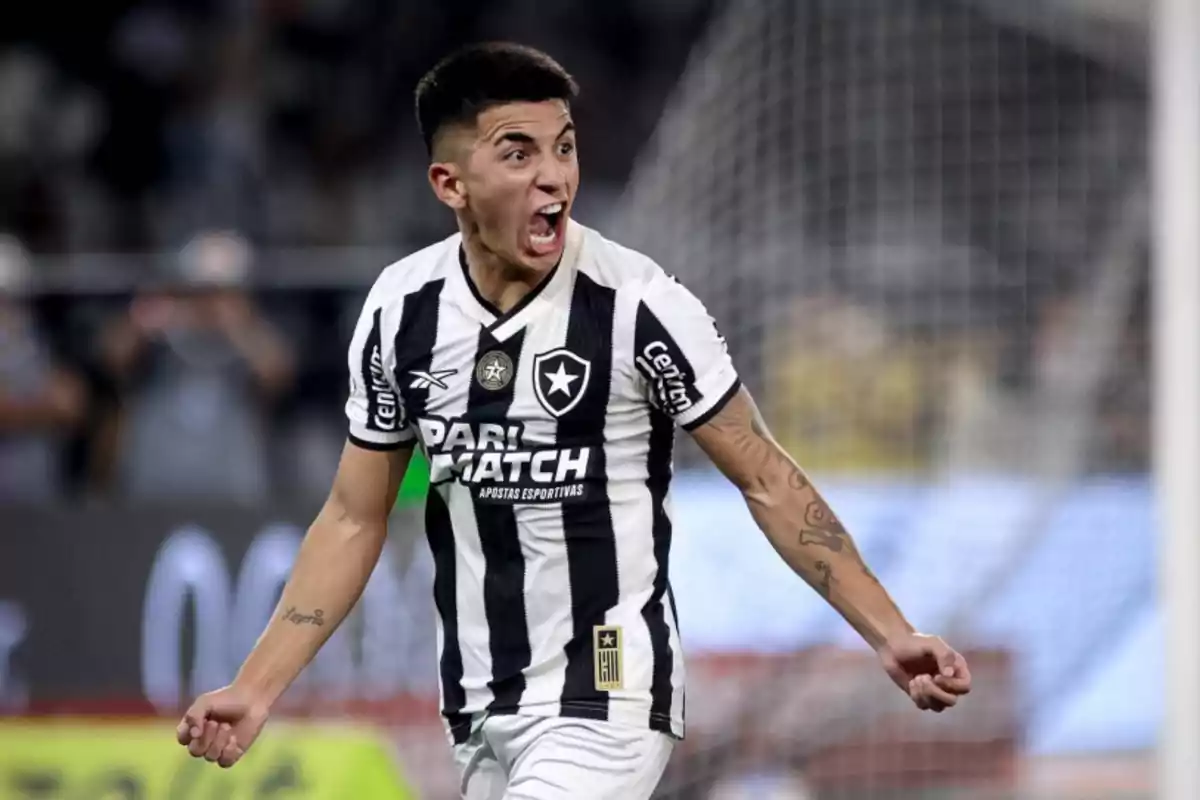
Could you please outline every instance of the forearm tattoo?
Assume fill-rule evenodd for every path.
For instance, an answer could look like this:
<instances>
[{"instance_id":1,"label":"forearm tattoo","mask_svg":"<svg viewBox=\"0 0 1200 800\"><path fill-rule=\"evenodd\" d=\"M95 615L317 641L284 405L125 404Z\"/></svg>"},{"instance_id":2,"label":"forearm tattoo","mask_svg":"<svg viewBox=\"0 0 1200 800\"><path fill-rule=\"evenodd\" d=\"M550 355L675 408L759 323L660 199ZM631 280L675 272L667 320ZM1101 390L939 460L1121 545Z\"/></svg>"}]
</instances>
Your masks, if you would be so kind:
<instances>
[{"instance_id":1,"label":"forearm tattoo","mask_svg":"<svg viewBox=\"0 0 1200 800\"><path fill-rule=\"evenodd\" d=\"M796 465L781 449L770 435L756 409L751 419L751 430L766 446L761 466L766 467L773 460L784 466L788 474L788 486L795 491L800 491L810 487L810 482L804 474Z\"/></svg>"},{"instance_id":2,"label":"forearm tattoo","mask_svg":"<svg viewBox=\"0 0 1200 800\"><path fill-rule=\"evenodd\" d=\"M803 507L803 515L795 541L802 548L819 548L834 557L808 551L807 577L817 590L828 598L839 571L847 568L837 562L839 558L850 558L866 576L876 579L861 557L852 538L802 470L772 437L758 410L747 395L719 414L712 423L714 450L722 456L714 458L718 465L744 492L753 496L780 491L779 476L785 475L790 507Z\"/></svg>"},{"instance_id":3,"label":"forearm tattoo","mask_svg":"<svg viewBox=\"0 0 1200 800\"><path fill-rule=\"evenodd\" d=\"M311 614L305 614L301 612L294 606L290 606L282 613L282 619L296 625L311 625L320 627L325 625L324 610L319 608L314 610Z\"/></svg>"},{"instance_id":4,"label":"forearm tattoo","mask_svg":"<svg viewBox=\"0 0 1200 800\"><path fill-rule=\"evenodd\" d=\"M802 545L814 545L834 552L853 551L854 545L848 533L823 500L817 499L809 502L806 507L804 522L799 534L799 540Z\"/></svg>"},{"instance_id":5,"label":"forearm tattoo","mask_svg":"<svg viewBox=\"0 0 1200 800\"><path fill-rule=\"evenodd\" d=\"M809 491L816 496L806 504L803 523L798 534L799 545L819 547L834 553L845 554L856 560L863 573L875 580L874 575L863 560L851 536L810 482L803 472L781 449L770 436L759 415L756 411L751 420L751 431L767 445L765 458L774 458L782 462L788 471L788 486L794 492ZM816 568L820 575L818 589L823 595L828 596L833 578L833 568L829 561L816 562Z\"/></svg>"},{"instance_id":6,"label":"forearm tattoo","mask_svg":"<svg viewBox=\"0 0 1200 800\"><path fill-rule=\"evenodd\" d=\"M827 561L816 561L815 568L820 580L814 581L813 586L820 595L827 600L830 598L832 590L833 574L833 568Z\"/></svg>"},{"instance_id":7,"label":"forearm tattoo","mask_svg":"<svg viewBox=\"0 0 1200 800\"><path fill-rule=\"evenodd\" d=\"M834 553L844 553L855 560L863 573L873 579L878 580L862 557L849 533L833 513L827 503L818 496L806 505L804 522L798 534L799 545L818 547Z\"/></svg>"}]
</instances>

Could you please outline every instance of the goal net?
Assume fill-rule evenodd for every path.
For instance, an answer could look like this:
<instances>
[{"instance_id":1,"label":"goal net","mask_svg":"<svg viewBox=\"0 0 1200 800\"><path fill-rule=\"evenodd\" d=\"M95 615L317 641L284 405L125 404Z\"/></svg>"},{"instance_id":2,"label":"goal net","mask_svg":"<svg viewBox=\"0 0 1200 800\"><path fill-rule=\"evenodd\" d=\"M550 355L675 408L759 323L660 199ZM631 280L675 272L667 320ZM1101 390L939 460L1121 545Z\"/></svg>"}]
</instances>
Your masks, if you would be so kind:
<instances>
[{"instance_id":1,"label":"goal net","mask_svg":"<svg viewBox=\"0 0 1200 800\"><path fill-rule=\"evenodd\" d=\"M677 534L672 570L685 645L691 654L689 734L662 788L663 797L927 797L935 789L1011 792L1048 756L1149 748L1147 710L1107 714L1094 700L1121 674L1123 649L1154 635L1153 568L1148 456L1144 289L1146 92L1140 80L1054 39L990 17L967 0L730 0L694 52L606 230L616 239L651 255L705 301L778 440L816 477L887 586L918 627L944 634L972 653L977 689L961 711L938 717L913 713L844 625L771 554L736 495L706 473L694 449L681 449L675 499ZM1095 786L1058 785L1052 796L1103 796Z\"/></svg>"}]
</instances>

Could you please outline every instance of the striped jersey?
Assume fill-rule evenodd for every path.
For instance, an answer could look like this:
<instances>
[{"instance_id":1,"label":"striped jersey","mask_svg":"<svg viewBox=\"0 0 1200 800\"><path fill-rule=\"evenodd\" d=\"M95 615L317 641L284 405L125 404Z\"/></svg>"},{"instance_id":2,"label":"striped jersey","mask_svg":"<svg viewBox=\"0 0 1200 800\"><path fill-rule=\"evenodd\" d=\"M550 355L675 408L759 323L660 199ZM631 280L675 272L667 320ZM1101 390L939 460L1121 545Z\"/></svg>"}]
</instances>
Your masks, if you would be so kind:
<instances>
[{"instance_id":1,"label":"striped jersey","mask_svg":"<svg viewBox=\"0 0 1200 800\"><path fill-rule=\"evenodd\" d=\"M740 384L723 340L701 302L651 260L571 221L561 261L533 292L504 314L480 295L469 276L458 233L385 268L368 296L350 347L349 438L366 449L420 446L431 466L425 528L433 557L442 709L451 739L464 742L474 716L481 713L579 717L645 727L683 737L684 667L668 572L672 525L670 489L674 427L691 429L704 423L732 397Z\"/></svg>"}]
</instances>

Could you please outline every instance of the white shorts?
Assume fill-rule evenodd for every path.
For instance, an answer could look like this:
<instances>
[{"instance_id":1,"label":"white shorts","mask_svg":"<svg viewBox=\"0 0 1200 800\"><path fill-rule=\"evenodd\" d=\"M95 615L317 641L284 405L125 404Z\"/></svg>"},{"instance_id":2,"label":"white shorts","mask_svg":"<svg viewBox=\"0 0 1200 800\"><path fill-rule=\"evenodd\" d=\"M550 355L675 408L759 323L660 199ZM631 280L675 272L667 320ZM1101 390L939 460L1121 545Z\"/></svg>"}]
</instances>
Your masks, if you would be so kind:
<instances>
[{"instance_id":1,"label":"white shorts","mask_svg":"<svg viewBox=\"0 0 1200 800\"><path fill-rule=\"evenodd\" d=\"M497 715L475 720L469 740L454 747L454 757L461 776L461 795L469 800L648 800L661 779L674 745L674 740L661 732L584 719L511 715Z\"/></svg>"}]
</instances>

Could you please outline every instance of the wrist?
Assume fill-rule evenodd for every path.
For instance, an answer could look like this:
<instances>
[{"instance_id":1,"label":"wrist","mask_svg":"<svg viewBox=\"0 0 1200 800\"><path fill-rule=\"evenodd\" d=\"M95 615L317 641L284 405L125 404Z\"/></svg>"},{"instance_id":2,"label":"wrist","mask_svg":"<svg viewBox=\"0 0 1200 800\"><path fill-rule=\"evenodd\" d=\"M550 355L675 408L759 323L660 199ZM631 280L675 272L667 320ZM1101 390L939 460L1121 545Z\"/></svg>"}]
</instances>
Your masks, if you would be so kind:
<instances>
[{"instance_id":1,"label":"wrist","mask_svg":"<svg viewBox=\"0 0 1200 800\"><path fill-rule=\"evenodd\" d=\"M268 675L257 676L244 670L235 677L231 686L244 697L251 708L265 712L269 711L285 688L276 681L272 681Z\"/></svg>"},{"instance_id":2,"label":"wrist","mask_svg":"<svg viewBox=\"0 0 1200 800\"><path fill-rule=\"evenodd\" d=\"M901 618L884 628L879 629L873 637L868 638L868 642L877 653L881 654L901 648L916 634L916 630L905 620Z\"/></svg>"}]
</instances>

